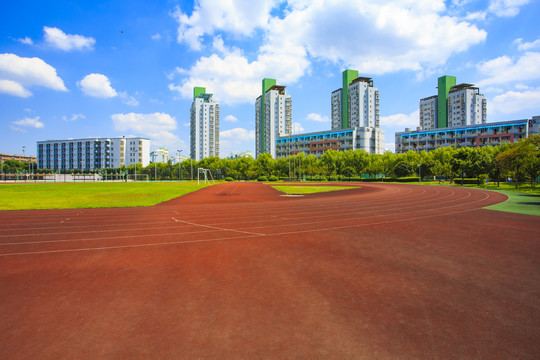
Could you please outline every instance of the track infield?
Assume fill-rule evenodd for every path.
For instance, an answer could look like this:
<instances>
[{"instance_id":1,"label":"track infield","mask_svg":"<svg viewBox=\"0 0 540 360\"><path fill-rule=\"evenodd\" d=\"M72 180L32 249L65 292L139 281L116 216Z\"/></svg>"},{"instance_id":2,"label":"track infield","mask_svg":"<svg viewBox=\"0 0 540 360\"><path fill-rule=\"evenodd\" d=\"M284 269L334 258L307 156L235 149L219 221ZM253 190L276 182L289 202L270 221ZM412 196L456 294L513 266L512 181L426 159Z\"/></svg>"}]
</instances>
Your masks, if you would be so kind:
<instances>
[{"instance_id":1,"label":"track infield","mask_svg":"<svg viewBox=\"0 0 540 360\"><path fill-rule=\"evenodd\" d=\"M395 184L362 183L362 188L294 197L281 196L280 192L264 184L235 182L212 186L153 207L137 208L0 211L0 332L0 358L5 359L267 359L539 359L540 350L540 217L482 209L505 200L504 194L465 188Z\"/></svg>"}]
</instances>

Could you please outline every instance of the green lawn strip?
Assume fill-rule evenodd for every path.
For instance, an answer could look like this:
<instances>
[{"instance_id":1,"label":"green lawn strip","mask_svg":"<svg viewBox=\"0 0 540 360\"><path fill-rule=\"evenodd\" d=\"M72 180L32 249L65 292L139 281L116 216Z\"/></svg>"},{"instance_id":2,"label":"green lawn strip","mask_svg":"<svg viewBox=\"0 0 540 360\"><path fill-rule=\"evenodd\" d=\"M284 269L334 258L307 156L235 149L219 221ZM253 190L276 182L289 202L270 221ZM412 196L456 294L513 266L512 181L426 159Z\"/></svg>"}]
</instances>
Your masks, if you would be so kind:
<instances>
[{"instance_id":1,"label":"green lawn strip","mask_svg":"<svg viewBox=\"0 0 540 360\"><path fill-rule=\"evenodd\" d=\"M481 185L461 185L457 179L456 183L450 184L446 183L430 182L423 182L424 185L434 185L451 186L473 188L499 192L504 194L510 197L505 202L486 207L486 209L509 212L523 214L540 216L540 188L533 188L528 184L522 184L516 189L514 184L500 183L498 187L496 183L489 183Z\"/></svg>"},{"instance_id":2,"label":"green lawn strip","mask_svg":"<svg viewBox=\"0 0 540 360\"><path fill-rule=\"evenodd\" d=\"M306 194L335 191L358 188L358 186L337 186L325 185L321 186L313 185L300 185L297 184L293 185L270 185L274 188L287 194Z\"/></svg>"},{"instance_id":3,"label":"green lawn strip","mask_svg":"<svg viewBox=\"0 0 540 360\"><path fill-rule=\"evenodd\" d=\"M504 190L492 190L506 195L510 198L507 201L494 205L486 207L486 209L509 212L532 215L540 216L540 195L532 194L527 193L523 192Z\"/></svg>"},{"instance_id":4,"label":"green lawn strip","mask_svg":"<svg viewBox=\"0 0 540 360\"><path fill-rule=\"evenodd\" d=\"M130 207L151 206L180 196L207 186L203 184L198 186L196 182L188 181L189 182L152 183L148 182L140 183L58 183L16 184L6 184L0 185L0 210L49 209L85 208L118 207Z\"/></svg>"}]
</instances>

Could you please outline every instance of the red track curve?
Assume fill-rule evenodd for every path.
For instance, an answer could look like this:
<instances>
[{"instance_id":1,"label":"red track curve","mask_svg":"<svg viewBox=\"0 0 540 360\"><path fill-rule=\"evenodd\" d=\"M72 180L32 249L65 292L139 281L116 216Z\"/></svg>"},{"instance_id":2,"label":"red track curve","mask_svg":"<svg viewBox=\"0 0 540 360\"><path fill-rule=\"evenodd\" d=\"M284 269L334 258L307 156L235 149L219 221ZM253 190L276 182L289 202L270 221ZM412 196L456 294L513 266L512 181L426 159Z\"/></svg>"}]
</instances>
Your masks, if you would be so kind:
<instances>
[{"instance_id":1,"label":"red track curve","mask_svg":"<svg viewBox=\"0 0 540 360\"><path fill-rule=\"evenodd\" d=\"M540 358L540 218L481 209L505 200L504 194L459 188L384 184L364 184L358 189L296 197L284 197L270 187L256 183L229 183L206 188L151 208L90 209L0 212L0 332L0 359L208 358L330 358L405 359L506 358L535 359Z\"/></svg>"}]
</instances>

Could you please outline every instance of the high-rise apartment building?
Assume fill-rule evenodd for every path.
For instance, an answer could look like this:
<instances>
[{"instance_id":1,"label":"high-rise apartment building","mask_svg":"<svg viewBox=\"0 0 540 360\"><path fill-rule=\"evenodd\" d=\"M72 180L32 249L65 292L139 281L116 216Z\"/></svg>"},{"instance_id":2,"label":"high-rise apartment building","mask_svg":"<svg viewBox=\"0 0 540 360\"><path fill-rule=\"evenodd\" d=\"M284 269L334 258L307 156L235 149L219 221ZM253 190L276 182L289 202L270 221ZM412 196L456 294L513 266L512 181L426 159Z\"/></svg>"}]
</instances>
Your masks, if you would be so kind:
<instances>
[{"instance_id":1,"label":"high-rise apartment building","mask_svg":"<svg viewBox=\"0 0 540 360\"><path fill-rule=\"evenodd\" d=\"M191 151L191 159L198 161L204 158L215 156L219 156L219 104L213 99L213 95L206 93L206 89L202 87L194 87L194 99L191 108L191 125L190 129L191 135L190 139Z\"/></svg>"},{"instance_id":2,"label":"high-rise apartment building","mask_svg":"<svg viewBox=\"0 0 540 360\"><path fill-rule=\"evenodd\" d=\"M57 171L78 169L83 170L95 170L105 168L117 168L121 166L129 166L137 163L142 165L143 167L148 165L150 161L150 140L146 138L93 138L37 141L37 165L39 169L52 169Z\"/></svg>"},{"instance_id":3,"label":"high-rise apartment building","mask_svg":"<svg viewBox=\"0 0 540 360\"><path fill-rule=\"evenodd\" d=\"M456 78L452 76L443 76L438 79L438 95L433 96L420 100L420 126L423 130L427 130L441 128L448 128L486 123L487 119L487 106L485 96L479 93L479 89L470 84L462 84L456 85Z\"/></svg>"},{"instance_id":4,"label":"high-rise apartment building","mask_svg":"<svg viewBox=\"0 0 540 360\"><path fill-rule=\"evenodd\" d=\"M371 78L363 77L358 77L358 71L352 70L345 70L343 73L343 87L333 92L331 98L332 126L332 130L346 129L358 127L379 127L379 93L377 88L373 87L373 82Z\"/></svg>"},{"instance_id":5,"label":"high-rise apartment building","mask_svg":"<svg viewBox=\"0 0 540 360\"><path fill-rule=\"evenodd\" d=\"M257 98L255 104L256 142L256 157L263 153L267 153L276 158L276 139L281 136L285 136L291 134L292 130L292 101L291 96L286 93L285 86L276 85L276 79L268 79L266 78L262 80L262 95Z\"/></svg>"},{"instance_id":6,"label":"high-rise apartment building","mask_svg":"<svg viewBox=\"0 0 540 360\"><path fill-rule=\"evenodd\" d=\"M462 84L452 87L448 95L448 127L454 127L470 125L474 125L486 123L487 119L487 106L485 96L479 93L479 89L469 84Z\"/></svg>"}]
</instances>

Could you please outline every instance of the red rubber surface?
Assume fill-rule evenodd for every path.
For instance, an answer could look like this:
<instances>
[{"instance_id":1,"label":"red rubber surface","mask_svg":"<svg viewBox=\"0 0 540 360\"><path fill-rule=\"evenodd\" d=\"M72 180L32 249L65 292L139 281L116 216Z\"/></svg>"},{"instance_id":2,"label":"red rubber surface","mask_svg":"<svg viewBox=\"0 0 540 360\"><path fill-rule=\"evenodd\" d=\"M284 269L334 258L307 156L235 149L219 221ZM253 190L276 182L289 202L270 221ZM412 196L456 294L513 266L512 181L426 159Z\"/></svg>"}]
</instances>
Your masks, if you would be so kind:
<instances>
[{"instance_id":1,"label":"red rubber surface","mask_svg":"<svg viewBox=\"0 0 540 360\"><path fill-rule=\"evenodd\" d=\"M259 183L231 183L214 186L150 208L97 209L0 212L0 359L252 359L256 358L289 359L540 359L540 218L480 209L505 200L504 194L457 188L386 184L362 184L362 188L293 198L279 196L280 192Z\"/></svg>"}]
</instances>

